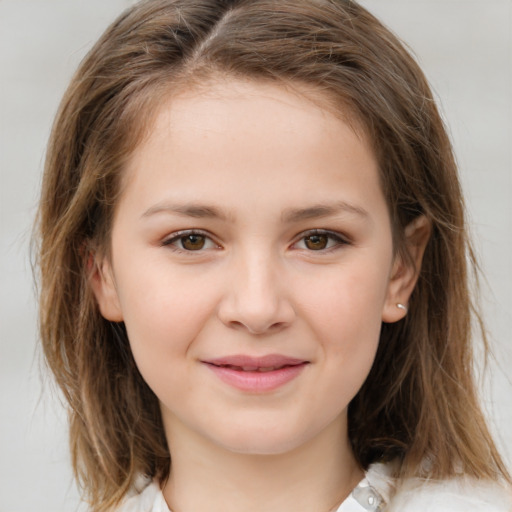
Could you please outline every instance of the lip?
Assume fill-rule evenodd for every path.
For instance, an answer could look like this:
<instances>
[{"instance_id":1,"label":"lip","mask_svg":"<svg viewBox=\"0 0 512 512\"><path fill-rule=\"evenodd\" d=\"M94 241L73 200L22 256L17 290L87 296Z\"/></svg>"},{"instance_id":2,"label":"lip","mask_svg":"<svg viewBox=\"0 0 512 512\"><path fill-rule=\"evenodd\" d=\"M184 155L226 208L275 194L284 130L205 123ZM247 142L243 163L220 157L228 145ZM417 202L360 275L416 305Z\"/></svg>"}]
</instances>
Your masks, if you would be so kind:
<instances>
[{"instance_id":1,"label":"lip","mask_svg":"<svg viewBox=\"0 0 512 512\"><path fill-rule=\"evenodd\" d=\"M223 382L242 391L256 393L261 393L273 391L283 386L300 375L310 361L277 354L270 354L260 357L255 357L247 355L235 355L200 361L209 369Z\"/></svg>"}]
</instances>

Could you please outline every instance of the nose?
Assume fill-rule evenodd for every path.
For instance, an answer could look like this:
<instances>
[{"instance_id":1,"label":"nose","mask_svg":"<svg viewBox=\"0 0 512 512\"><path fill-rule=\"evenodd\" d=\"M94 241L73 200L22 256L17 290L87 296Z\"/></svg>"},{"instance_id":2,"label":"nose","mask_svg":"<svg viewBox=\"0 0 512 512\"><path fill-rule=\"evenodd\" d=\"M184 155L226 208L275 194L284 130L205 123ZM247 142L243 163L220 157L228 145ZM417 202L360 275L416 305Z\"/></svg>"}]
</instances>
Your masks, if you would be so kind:
<instances>
[{"instance_id":1,"label":"nose","mask_svg":"<svg viewBox=\"0 0 512 512\"><path fill-rule=\"evenodd\" d=\"M252 334L262 334L278 332L291 324L295 317L295 311L292 305L283 275L270 256L259 255L251 258L247 257L242 258L232 267L224 293L218 309L218 316L225 325L231 328L245 330Z\"/></svg>"}]
</instances>

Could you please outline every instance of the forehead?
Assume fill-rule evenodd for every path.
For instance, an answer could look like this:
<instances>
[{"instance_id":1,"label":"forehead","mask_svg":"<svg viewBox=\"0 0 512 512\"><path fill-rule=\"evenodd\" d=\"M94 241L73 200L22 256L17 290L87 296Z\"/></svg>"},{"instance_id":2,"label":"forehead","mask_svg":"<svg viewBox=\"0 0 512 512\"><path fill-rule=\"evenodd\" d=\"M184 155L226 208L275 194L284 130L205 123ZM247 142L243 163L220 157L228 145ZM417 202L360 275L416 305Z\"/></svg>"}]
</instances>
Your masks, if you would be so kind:
<instances>
[{"instance_id":1,"label":"forehead","mask_svg":"<svg viewBox=\"0 0 512 512\"><path fill-rule=\"evenodd\" d=\"M126 185L136 187L142 195L156 189L166 190L170 196L179 189L182 196L193 200L200 193L222 202L228 199L234 202L233 194L252 195L254 200L276 196L277 191L294 191L297 200L321 203L334 182L343 187L347 193L353 188L379 190L377 166L373 151L366 138L354 125L343 120L345 113L335 117L329 107L329 98L319 92L269 83L225 80L175 93L159 106L149 135L134 152L126 172ZM345 179L350 172L354 175L352 180Z\"/></svg>"},{"instance_id":2,"label":"forehead","mask_svg":"<svg viewBox=\"0 0 512 512\"><path fill-rule=\"evenodd\" d=\"M210 77L201 82L178 82L174 87L174 91L163 96L162 100L151 108L151 120L147 124L146 134L137 145L130 169L141 155L150 152L152 147L163 142L167 144L181 136L196 139L198 145L207 141L210 135L224 131L228 136L230 126L241 136L251 136L254 143L262 142L257 124L266 124L268 134L274 133L281 135L274 141L278 144L283 144L287 135L314 141L319 138L330 139L331 128L343 125L348 128L368 152L373 152L371 141L354 108L316 86L299 82L256 81L249 79L235 79L228 77ZM226 143L235 142L227 137Z\"/></svg>"}]
</instances>

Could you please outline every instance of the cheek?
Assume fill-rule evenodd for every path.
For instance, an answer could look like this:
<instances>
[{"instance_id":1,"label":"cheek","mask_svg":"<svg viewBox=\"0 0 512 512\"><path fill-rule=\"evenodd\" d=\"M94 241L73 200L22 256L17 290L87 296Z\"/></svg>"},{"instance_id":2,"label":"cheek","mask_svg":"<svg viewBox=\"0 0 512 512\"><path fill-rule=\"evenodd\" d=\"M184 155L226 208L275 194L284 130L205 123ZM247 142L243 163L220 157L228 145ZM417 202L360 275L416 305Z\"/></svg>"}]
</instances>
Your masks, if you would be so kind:
<instances>
[{"instance_id":1,"label":"cheek","mask_svg":"<svg viewBox=\"0 0 512 512\"><path fill-rule=\"evenodd\" d=\"M362 255L329 271L329 273L322 272L317 275L313 272L309 272L307 279L297 277L294 281L301 284L294 290L301 304L301 309L306 312L310 323L328 331L362 333L368 329L374 332L376 327L380 329L382 311L387 293L389 270L388 260L366 258Z\"/></svg>"},{"instance_id":2,"label":"cheek","mask_svg":"<svg viewBox=\"0 0 512 512\"><path fill-rule=\"evenodd\" d=\"M145 376L152 373L163 365L174 365L187 354L190 346L213 313L217 302L216 289L207 279L200 280L200 288L196 279L189 279L186 272L170 272L170 266L153 261L147 264L145 268L131 274L130 279L125 275L119 276L118 282L123 284L118 289L122 312L133 354L141 373ZM145 368L152 369L145 373Z\"/></svg>"},{"instance_id":3,"label":"cheek","mask_svg":"<svg viewBox=\"0 0 512 512\"><path fill-rule=\"evenodd\" d=\"M331 377L328 391L338 395L341 400L349 400L355 395L366 378L373 362L380 338L382 308L386 297L388 268L386 262L360 259L357 265L348 265L333 272L330 277L316 284L312 279L307 293L301 293L302 309L305 320L320 343L320 354ZM339 394L340 389L344 389L343 398Z\"/></svg>"}]
</instances>

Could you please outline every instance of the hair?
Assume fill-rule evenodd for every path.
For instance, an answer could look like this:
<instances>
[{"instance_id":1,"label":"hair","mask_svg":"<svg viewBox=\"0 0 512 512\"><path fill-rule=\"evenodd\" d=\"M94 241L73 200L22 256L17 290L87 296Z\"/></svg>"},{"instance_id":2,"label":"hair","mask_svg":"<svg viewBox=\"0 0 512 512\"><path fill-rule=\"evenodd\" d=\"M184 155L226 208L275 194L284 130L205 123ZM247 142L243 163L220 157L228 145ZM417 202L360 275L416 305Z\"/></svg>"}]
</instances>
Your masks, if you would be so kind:
<instances>
[{"instance_id":1,"label":"hair","mask_svg":"<svg viewBox=\"0 0 512 512\"><path fill-rule=\"evenodd\" d=\"M80 65L61 103L48 146L37 226L40 279L40 331L45 357L69 405L70 439L74 471L95 511L110 510L133 487L138 475L164 479L169 475L171 459L164 434L158 400L141 377L131 353L124 325L104 320L89 286L93 253L109 254L109 237L125 164L149 131L158 106L181 86L221 77L287 84L303 84L329 98L333 109L342 114L349 109L366 134L378 159L382 188L388 204L394 235L395 250L405 254L404 228L420 214L429 220L432 231L406 319L382 326L380 343L371 373L349 407L349 437L357 460L363 468L376 461L399 460L398 477L448 478L460 473L487 479L510 478L489 433L479 405L473 371L472 326L483 326L471 300L470 283L476 265L467 235L463 201L450 142L424 74L396 36L356 2L345 0L151 0L133 5L110 26Z\"/></svg>"}]
</instances>

